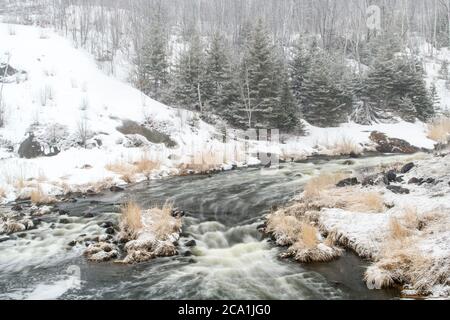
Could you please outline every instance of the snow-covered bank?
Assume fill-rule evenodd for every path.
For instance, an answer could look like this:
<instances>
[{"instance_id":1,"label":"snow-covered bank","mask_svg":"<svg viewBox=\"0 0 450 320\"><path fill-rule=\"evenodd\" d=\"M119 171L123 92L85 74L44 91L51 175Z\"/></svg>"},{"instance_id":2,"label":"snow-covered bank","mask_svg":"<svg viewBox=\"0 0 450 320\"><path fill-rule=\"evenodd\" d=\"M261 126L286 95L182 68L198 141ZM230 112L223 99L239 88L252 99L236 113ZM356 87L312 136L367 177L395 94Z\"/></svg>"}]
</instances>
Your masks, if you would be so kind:
<instances>
[{"instance_id":1,"label":"snow-covered bank","mask_svg":"<svg viewBox=\"0 0 450 320\"><path fill-rule=\"evenodd\" d=\"M367 269L365 280L369 288L378 289L396 285L403 285L404 295L426 295L432 297L448 297L450 292L450 172L450 155L444 156L428 156L422 160L417 160L403 167L404 163L392 167L375 169L368 172L355 172L350 179L343 179L337 188L335 183L345 177L340 174L324 176L313 179L306 185L304 193L293 204L268 217L268 227L275 214L298 223L312 223L328 235L326 241L331 248L335 244L352 249L361 256L372 260L374 264ZM272 228L265 228L279 242L290 234L285 230L280 234L274 233ZM295 238L300 237L303 232L299 229L300 235L289 235ZM295 224L291 222L287 230L291 230ZM294 250L293 245L287 252Z\"/></svg>"}]
</instances>

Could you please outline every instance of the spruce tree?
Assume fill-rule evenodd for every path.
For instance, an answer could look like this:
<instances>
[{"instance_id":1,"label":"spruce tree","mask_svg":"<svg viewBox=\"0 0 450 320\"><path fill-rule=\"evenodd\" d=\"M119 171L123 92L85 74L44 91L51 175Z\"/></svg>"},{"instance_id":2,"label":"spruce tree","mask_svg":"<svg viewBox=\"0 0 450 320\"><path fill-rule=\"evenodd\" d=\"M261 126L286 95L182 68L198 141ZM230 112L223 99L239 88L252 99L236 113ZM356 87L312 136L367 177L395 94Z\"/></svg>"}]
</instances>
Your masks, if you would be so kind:
<instances>
[{"instance_id":1,"label":"spruce tree","mask_svg":"<svg viewBox=\"0 0 450 320\"><path fill-rule=\"evenodd\" d=\"M204 105L204 60L203 51L199 35L195 32L190 39L186 49L183 51L178 59L175 69L173 88L173 97L177 106L192 110L203 111Z\"/></svg>"},{"instance_id":2,"label":"spruce tree","mask_svg":"<svg viewBox=\"0 0 450 320\"><path fill-rule=\"evenodd\" d=\"M235 95L230 92L232 84L232 72L229 55L223 37L217 33L212 36L211 42L207 50L206 61L206 67L204 83L204 97L205 105L209 107L213 112L220 115L223 114L225 108L233 102L227 101L230 97L226 96L230 94ZM238 90L235 86L233 90Z\"/></svg>"},{"instance_id":3,"label":"spruce tree","mask_svg":"<svg viewBox=\"0 0 450 320\"><path fill-rule=\"evenodd\" d=\"M277 106L279 101L278 97L280 84L279 82L280 72L280 68L274 52L274 47L271 43L271 40L263 24L262 20L258 20L249 40L242 64L240 80L241 106L238 118L243 118L243 112L247 120L247 126L259 128L269 128L276 124L273 112Z\"/></svg>"},{"instance_id":4,"label":"spruce tree","mask_svg":"<svg viewBox=\"0 0 450 320\"><path fill-rule=\"evenodd\" d=\"M283 77L283 81L281 90L280 95L280 100L279 105L275 111L275 117L276 127L280 129L280 131L284 133L293 132L297 134L303 134L304 130L302 123L300 120L300 111L296 100L292 92L291 88L291 84L287 75L285 74Z\"/></svg>"},{"instance_id":5,"label":"spruce tree","mask_svg":"<svg viewBox=\"0 0 450 320\"><path fill-rule=\"evenodd\" d=\"M167 39L159 18L158 17L151 26L144 36L144 41L139 58L138 67L138 85L139 89L152 98L157 100L161 100L163 93L167 89L168 79L168 70L169 66L167 52Z\"/></svg>"},{"instance_id":6,"label":"spruce tree","mask_svg":"<svg viewBox=\"0 0 450 320\"><path fill-rule=\"evenodd\" d=\"M308 71L305 75L302 88L300 95L302 106L302 113L305 119L310 123L314 125L327 127L334 126L347 121L352 103L351 93L343 82L346 82L342 68L337 67L336 63L330 55L323 52L318 52L314 55Z\"/></svg>"},{"instance_id":7,"label":"spruce tree","mask_svg":"<svg viewBox=\"0 0 450 320\"><path fill-rule=\"evenodd\" d=\"M292 89L295 96L300 103L301 100L301 94L303 87L305 76L309 69L311 61L310 53L303 47L300 41L294 48L293 56L292 60L289 65L290 69L290 73L292 84Z\"/></svg>"},{"instance_id":8,"label":"spruce tree","mask_svg":"<svg viewBox=\"0 0 450 320\"><path fill-rule=\"evenodd\" d=\"M441 69L440 67L439 75L440 79L447 80L445 81L449 80L449 65L448 61L444 59L441 64Z\"/></svg>"}]
</instances>

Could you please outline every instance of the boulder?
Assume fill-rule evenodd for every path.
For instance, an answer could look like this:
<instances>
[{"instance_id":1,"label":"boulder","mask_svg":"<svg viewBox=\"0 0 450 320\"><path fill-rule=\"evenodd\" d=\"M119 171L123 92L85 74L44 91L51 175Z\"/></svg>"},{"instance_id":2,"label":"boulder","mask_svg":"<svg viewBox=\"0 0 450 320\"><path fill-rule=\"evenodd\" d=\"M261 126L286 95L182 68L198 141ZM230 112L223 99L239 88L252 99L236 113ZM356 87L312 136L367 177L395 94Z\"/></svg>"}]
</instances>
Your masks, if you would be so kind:
<instances>
[{"instance_id":1,"label":"boulder","mask_svg":"<svg viewBox=\"0 0 450 320\"><path fill-rule=\"evenodd\" d=\"M396 194L409 194L410 192L411 191L407 189L399 186L395 186L389 185L391 186L387 186L387 189Z\"/></svg>"},{"instance_id":2,"label":"boulder","mask_svg":"<svg viewBox=\"0 0 450 320\"><path fill-rule=\"evenodd\" d=\"M420 178L421 179L415 177L411 178L408 182L408 184L420 184L424 181L422 180L424 179Z\"/></svg>"},{"instance_id":3,"label":"boulder","mask_svg":"<svg viewBox=\"0 0 450 320\"><path fill-rule=\"evenodd\" d=\"M409 163L402 167L400 171L401 173L405 174L412 170L415 166L415 164L411 162L412 163Z\"/></svg>"},{"instance_id":4,"label":"boulder","mask_svg":"<svg viewBox=\"0 0 450 320\"><path fill-rule=\"evenodd\" d=\"M40 143L36 140L34 135L30 134L20 145L18 153L21 158L31 159L39 157L49 157L57 155L61 151L57 147L53 147L47 148Z\"/></svg>"},{"instance_id":5,"label":"boulder","mask_svg":"<svg viewBox=\"0 0 450 320\"><path fill-rule=\"evenodd\" d=\"M197 245L195 240L192 239L192 240L187 241L185 244L186 247L195 247Z\"/></svg>"},{"instance_id":6,"label":"boulder","mask_svg":"<svg viewBox=\"0 0 450 320\"><path fill-rule=\"evenodd\" d=\"M337 183L336 187L341 187L354 186L359 184L359 182L357 178L347 178Z\"/></svg>"},{"instance_id":7,"label":"boulder","mask_svg":"<svg viewBox=\"0 0 450 320\"><path fill-rule=\"evenodd\" d=\"M412 154L420 151L420 149L412 145L404 140L396 138L390 138L385 134L377 131L373 131L370 135L370 140L376 144L376 151L383 153L399 153Z\"/></svg>"},{"instance_id":8,"label":"boulder","mask_svg":"<svg viewBox=\"0 0 450 320\"><path fill-rule=\"evenodd\" d=\"M393 170L389 170L384 176L384 181L386 185L388 185L392 182L396 182L397 178L397 174Z\"/></svg>"}]
</instances>

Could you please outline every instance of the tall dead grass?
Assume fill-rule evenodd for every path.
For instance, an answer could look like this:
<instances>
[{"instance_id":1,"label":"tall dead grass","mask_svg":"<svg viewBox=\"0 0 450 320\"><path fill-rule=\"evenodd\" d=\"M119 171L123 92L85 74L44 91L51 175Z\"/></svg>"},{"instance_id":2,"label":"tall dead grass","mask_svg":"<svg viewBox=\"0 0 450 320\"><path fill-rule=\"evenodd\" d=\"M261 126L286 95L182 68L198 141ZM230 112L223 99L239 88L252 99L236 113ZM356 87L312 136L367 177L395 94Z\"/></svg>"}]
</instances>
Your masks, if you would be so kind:
<instances>
[{"instance_id":1,"label":"tall dead grass","mask_svg":"<svg viewBox=\"0 0 450 320\"><path fill-rule=\"evenodd\" d=\"M42 205L54 203L56 200L56 199L50 196L43 191L40 185L38 185L37 188L32 191L30 195L31 201L33 203L37 205Z\"/></svg>"},{"instance_id":2,"label":"tall dead grass","mask_svg":"<svg viewBox=\"0 0 450 320\"><path fill-rule=\"evenodd\" d=\"M348 155L358 155L362 153L362 148L350 138L344 137L343 137L333 143L332 145L327 147L331 151L333 155L341 156Z\"/></svg>"},{"instance_id":3,"label":"tall dead grass","mask_svg":"<svg viewBox=\"0 0 450 320\"><path fill-rule=\"evenodd\" d=\"M287 215L281 212L277 212L270 215L268 217L266 225L266 232L272 234L275 238L278 245L283 246L290 245L296 242L300 233L302 228L302 224L297 218L293 216Z\"/></svg>"},{"instance_id":4,"label":"tall dead grass","mask_svg":"<svg viewBox=\"0 0 450 320\"><path fill-rule=\"evenodd\" d=\"M141 230L143 226L142 221L142 211L140 207L133 201L128 201L121 209L121 214L122 214L120 222L120 227L125 233L133 238L135 238L140 230Z\"/></svg>"},{"instance_id":5,"label":"tall dead grass","mask_svg":"<svg viewBox=\"0 0 450 320\"><path fill-rule=\"evenodd\" d=\"M306 199L317 198L321 193L327 189L334 187L338 182L348 177L348 175L341 173L321 173L319 176L311 178L305 186L304 189L304 195Z\"/></svg>"},{"instance_id":6,"label":"tall dead grass","mask_svg":"<svg viewBox=\"0 0 450 320\"><path fill-rule=\"evenodd\" d=\"M432 121L428 126L428 138L440 143L446 143L449 141L450 133L450 117L442 117Z\"/></svg>"},{"instance_id":7,"label":"tall dead grass","mask_svg":"<svg viewBox=\"0 0 450 320\"><path fill-rule=\"evenodd\" d=\"M6 196L6 192L1 186L0 188L0 199L7 197Z\"/></svg>"}]
</instances>

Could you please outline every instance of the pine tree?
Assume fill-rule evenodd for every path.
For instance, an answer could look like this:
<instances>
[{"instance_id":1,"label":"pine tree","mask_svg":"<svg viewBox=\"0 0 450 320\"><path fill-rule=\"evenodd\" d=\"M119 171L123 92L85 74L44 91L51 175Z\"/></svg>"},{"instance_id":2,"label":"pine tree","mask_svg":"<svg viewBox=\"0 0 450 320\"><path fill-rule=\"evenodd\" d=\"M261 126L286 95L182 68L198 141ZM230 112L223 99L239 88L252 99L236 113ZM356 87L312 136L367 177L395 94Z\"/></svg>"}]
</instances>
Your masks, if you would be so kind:
<instances>
[{"instance_id":1,"label":"pine tree","mask_svg":"<svg viewBox=\"0 0 450 320\"><path fill-rule=\"evenodd\" d=\"M292 89L295 96L300 103L301 100L301 94L303 87L305 76L309 69L311 61L310 53L303 47L301 43L298 43L294 49L294 53L293 58L289 65L290 69L290 74L292 81Z\"/></svg>"},{"instance_id":2,"label":"pine tree","mask_svg":"<svg viewBox=\"0 0 450 320\"><path fill-rule=\"evenodd\" d=\"M302 112L304 117L309 123L319 126L335 126L348 120L348 118L352 103L351 93L344 83L346 81L343 68L338 67L332 56L319 51L315 55L307 73L305 75L302 89L300 95L302 106Z\"/></svg>"},{"instance_id":3,"label":"pine tree","mask_svg":"<svg viewBox=\"0 0 450 320\"><path fill-rule=\"evenodd\" d=\"M203 111L204 105L204 60L203 51L199 35L194 32L186 48L179 58L176 64L173 87L173 98L177 106L192 110Z\"/></svg>"},{"instance_id":4,"label":"pine tree","mask_svg":"<svg viewBox=\"0 0 450 320\"><path fill-rule=\"evenodd\" d=\"M298 134L303 134L304 130L302 123L300 120L299 109L298 104L292 92L291 88L291 84L287 75L283 75L283 82L280 95L280 100L279 105L275 111L275 117L276 127L280 129L280 131L285 133L290 132L294 132Z\"/></svg>"},{"instance_id":5,"label":"pine tree","mask_svg":"<svg viewBox=\"0 0 450 320\"><path fill-rule=\"evenodd\" d=\"M138 86L141 91L153 98L157 100L161 100L163 93L167 89L168 79L168 70L169 66L167 52L167 39L165 34L161 25L160 19L156 19L156 20L145 34L144 43L138 59Z\"/></svg>"},{"instance_id":6,"label":"pine tree","mask_svg":"<svg viewBox=\"0 0 450 320\"><path fill-rule=\"evenodd\" d=\"M439 114L443 113L442 112L440 104L440 98L437 92L436 84L433 82L430 88L430 99L435 111L435 113Z\"/></svg>"},{"instance_id":7,"label":"pine tree","mask_svg":"<svg viewBox=\"0 0 450 320\"><path fill-rule=\"evenodd\" d=\"M211 40L211 42L207 51L206 62L206 68L204 84L204 97L205 105L209 107L213 112L220 115L223 114L225 108L233 102L228 101L230 97L226 96L231 93L230 89L233 76L229 57L223 37L215 33ZM235 86L233 90L238 90ZM235 92L233 95L238 93Z\"/></svg>"},{"instance_id":8,"label":"pine tree","mask_svg":"<svg viewBox=\"0 0 450 320\"><path fill-rule=\"evenodd\" d=\"M263 24L262 20L258 20L249 40L246 50L242 65L242 71L240 85L241 97L241 101L247 117L249 127L264 128L272 127L276 123L273 112L279 101L278 97L280 84L279 79L280 69L275 55L274 54L275 50L274 46L270 43L270 38Z\"/></svg>"},{"instance_id":9,"label":"pine tree","mask_svg":"<svg viewBox=\"0 0 450 320\"><path fill-rule=\"evenodd\" d=\"M439 73L440 79L447 80L445 81L449 80L449 64L447 60L443 60L441 64L441 67Z\"/></svg>"}]
</instances>

